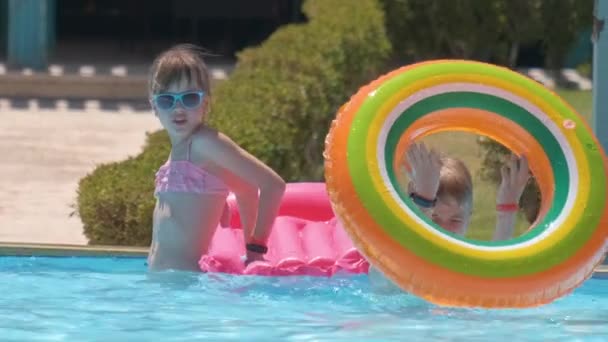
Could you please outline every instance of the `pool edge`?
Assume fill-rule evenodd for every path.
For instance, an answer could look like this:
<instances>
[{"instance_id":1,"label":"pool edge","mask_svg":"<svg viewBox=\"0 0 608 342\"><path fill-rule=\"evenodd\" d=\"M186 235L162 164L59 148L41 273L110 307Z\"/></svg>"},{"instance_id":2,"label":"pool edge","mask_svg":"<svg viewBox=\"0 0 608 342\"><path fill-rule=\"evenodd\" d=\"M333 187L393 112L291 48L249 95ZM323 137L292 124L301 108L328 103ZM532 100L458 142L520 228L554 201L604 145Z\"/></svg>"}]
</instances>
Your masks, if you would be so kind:
<instances>
[{"instance_id":1,"label":"pool edge","mask_svg":"<svg viewBox=\"0 0 608 342\"><path fill-rule=\"evenodd\" d=\"M68 257L146 257L149 249L145 247L115 246L103 245L80 245L58 244L24 243L4 243L0 242L0 256L45 256ZM593 277L598 278L608 279L608 265L603 264L598 266L594 271Z\"/></svg>"},{"instance_id":2,"label":"pool edge","mask_svg":"<svg viewBox=\"0 0 608 342\"><path fill-rule=\"evenodd\" d=\"M148 247L113 246L101 245L80 245L58 244L24 243L4 243L0 242L0 256L47 256L70 257L74 256L87 257L145 257L148 253Z\"/></svg>"}]
</instances>

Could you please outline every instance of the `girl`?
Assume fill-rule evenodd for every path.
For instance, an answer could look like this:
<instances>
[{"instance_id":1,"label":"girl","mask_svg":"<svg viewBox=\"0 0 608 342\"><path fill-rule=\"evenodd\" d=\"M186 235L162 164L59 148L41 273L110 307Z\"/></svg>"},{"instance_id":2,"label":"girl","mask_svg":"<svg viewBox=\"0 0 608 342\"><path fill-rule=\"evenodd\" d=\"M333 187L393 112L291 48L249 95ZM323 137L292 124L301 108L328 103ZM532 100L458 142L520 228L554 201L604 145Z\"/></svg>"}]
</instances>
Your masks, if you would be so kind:
<instances>
[{"instance_id":1,"label":"girl","mask_svg":"<svg viewBox=\"0 0 608 342\"><path fill-rule=\"evenodd\" d=\"M222 215L227 195L231 191L235 193L242 219L247 251L246 263L263 259L263 254L267 251L266 243L285 188L285 182L271 169L241 148L225 135L205 125L210 103L210 83L207 67L203 61L201 51L194 45L177 45L162 53L156 58L151 68L149 87L150 101L155 114L168 134L172 145L169 160L156 172L155 187L156 203L153 220L153 234L148 261L151 270L174 269L199 271L198 260L206 252Z\"/></svg>"}]
</instances>

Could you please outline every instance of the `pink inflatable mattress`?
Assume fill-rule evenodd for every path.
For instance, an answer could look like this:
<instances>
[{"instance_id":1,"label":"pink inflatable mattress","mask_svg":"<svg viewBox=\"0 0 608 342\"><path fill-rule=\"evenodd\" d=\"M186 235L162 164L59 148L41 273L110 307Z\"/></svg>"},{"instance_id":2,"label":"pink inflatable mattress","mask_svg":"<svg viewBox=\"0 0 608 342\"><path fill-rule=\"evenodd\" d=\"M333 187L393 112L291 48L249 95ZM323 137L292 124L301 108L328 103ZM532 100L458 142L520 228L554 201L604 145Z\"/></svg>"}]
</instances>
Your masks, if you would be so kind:
<instances>
[{"instance_id":1,"label":"pink inflatable mattress","mask_svg":"<svg viewBox=\"0 0 608 342\"><path fill-rule=\"evenodd\" d=\"M227 199L231 210L231 218L230 227L218 228L213 238L208 253L200 258L199 264L202 271L252 275L283 276L292 275L331 276L338 272L355 273L367 273L369 264L357 250L333 213L324 183L289 183L268 241L268 251L265 261L254 262L245 267L243 260L245 253L245 245L235 199L232 195Z\"/></svg>"}]
</instances>

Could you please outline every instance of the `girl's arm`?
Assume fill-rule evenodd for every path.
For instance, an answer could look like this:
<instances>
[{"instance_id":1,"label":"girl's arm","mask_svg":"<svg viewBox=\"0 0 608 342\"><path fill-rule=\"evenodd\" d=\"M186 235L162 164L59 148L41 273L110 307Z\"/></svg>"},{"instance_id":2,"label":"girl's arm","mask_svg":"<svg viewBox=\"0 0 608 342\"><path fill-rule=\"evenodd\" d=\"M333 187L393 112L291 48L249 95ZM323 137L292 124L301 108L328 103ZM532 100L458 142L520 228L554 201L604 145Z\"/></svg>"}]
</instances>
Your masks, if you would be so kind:
<instances>
[{"instance_id":1,"label":"girl's arm","mask_svg":"<svg viewBox=\"0 0 608 342\"><path fill-rule=\"evenodd\" d=\"M236 195L244 231L246 243L255 242L265 244L270 233L271 228L278 211L286 185L282 178L270 168L240 147L224 134L209 130L204 130L202 134L198 134L192 142L192 151L198 155L203 155L206 163L213 172L220 176Z\"/></svg>"}]
</instances>

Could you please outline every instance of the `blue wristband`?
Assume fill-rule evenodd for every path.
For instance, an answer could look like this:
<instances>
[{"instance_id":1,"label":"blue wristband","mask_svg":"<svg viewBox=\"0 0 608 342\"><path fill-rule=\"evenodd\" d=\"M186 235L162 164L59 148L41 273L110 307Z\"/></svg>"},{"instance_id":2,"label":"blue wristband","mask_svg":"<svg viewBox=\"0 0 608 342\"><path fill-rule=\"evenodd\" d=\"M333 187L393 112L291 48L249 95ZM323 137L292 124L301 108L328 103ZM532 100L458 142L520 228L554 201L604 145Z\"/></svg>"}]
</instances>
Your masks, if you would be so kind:
<instances>
[{"instance_id":1,"label":"blue wristband","mask_svg":"<svg viewBox=\"0 0 608 342\"><path fill-rule=\"evenodd\" d=\"M268 250L267 246L260 244L253 243L250 243L246 244L246 249L251 252L262 254L266 254Z\"/></svg>"},{"instance_id":2,"label":"blue wristband","mask_svg":"<svg viewBox=\"0 0 608 342\"><path fill-rule=\"evenodd\" d=\"M412 192L409 197L413 200L414 203L421 207L426 208L433 208L435 205L437 200L436 198L431 200L426 198L422 197L414 192Z\"/></svg>"}]
</instances>

